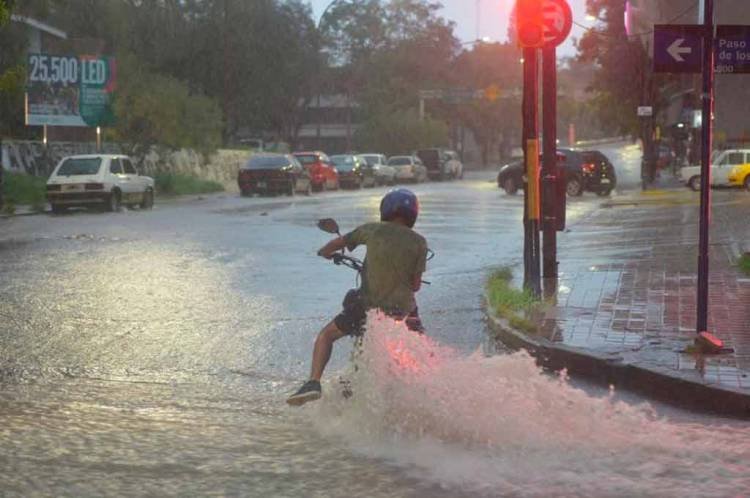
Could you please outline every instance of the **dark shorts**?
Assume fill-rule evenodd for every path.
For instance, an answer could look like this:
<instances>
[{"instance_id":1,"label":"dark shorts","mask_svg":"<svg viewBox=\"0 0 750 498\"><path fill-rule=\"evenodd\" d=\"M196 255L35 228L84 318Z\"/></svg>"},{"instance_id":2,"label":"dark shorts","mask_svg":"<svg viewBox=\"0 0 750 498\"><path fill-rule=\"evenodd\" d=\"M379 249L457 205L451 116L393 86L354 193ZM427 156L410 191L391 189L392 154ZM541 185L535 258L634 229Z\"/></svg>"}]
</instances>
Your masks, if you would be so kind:
<instances>
[{"instance_id":1,"label":"dark shorts","mask_svg":"<svg viewBox=\"0 0 750 498\"><path fill-rule=\"evenodd\" d=\"M364 331L367 309L362 301L360 293L356 290L350 290L345 297L343 304L343 311L335 317L334 321L338 329L350 336L361 336ZM405 321L407 329L423 334L424 330L418 312L418 308L416 308L410 313L406 314L399 312L395 312L383 311L386 315L399 321Z\"/></svg>"}]
</instances>

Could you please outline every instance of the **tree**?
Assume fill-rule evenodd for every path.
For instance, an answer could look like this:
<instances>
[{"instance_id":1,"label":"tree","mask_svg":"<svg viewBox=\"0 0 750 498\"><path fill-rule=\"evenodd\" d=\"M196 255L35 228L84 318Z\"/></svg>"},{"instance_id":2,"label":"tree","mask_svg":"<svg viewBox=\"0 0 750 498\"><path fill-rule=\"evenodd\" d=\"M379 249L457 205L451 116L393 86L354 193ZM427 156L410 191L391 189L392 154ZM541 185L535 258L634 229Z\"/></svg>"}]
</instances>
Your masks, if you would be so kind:
<instances>
[{"instance_id":1,"label":"tree","mask_svg":"<svg viewBox=\"0 0 750 498\"><path fill-rule=\"evenodd\" d=\"M221 143L221 133L222 127L221 110L215 101L205 96L191 95L187 86L174 78L155 73L131 54L120 54L118 58L121 75L114 103L117 122L112 132L112 138L121 142L128 148L128 152L140 163L147 154L156 146L172 149L191 148L207 154L215 150Z\"/></svg>"},{"instance_id":2,"label":"tree","mask_svg":"<svg viewBox=\"0 0 750 498\"><path fill-rule=\"evenodd\" d=\"M389 155L408 154L417 149L426 148L447 144L448 138L448 129L444 122L428 118L422 121L420 120L417 112L413 110L390 110L371 115L357 131L354 138L356 147L362 150L376 150Z\"/></svg>"},{"instance_id":3,"label":"tree","mask_svg":"<svg viewBox=\"0 0 750 498\"><path fill-rule=\"evenodd\" d=\"M354 0L340 3L331 9L321 26L325 48L336 68L329 73L333 80L327 85L329 92L345 94L358 103L357 112L368 121L365 126L371 131L380 118L396 112L416 109L419 89L442 87L450 75L451 62L458 47L457 41L453 34L453 25L439 16L439 4L421 0L395 0L387 2L379 0Z\"/></svg>"},{"instance_id":4,"label":"tree","mask_svg":"<svg viewBox=\"0 0 750 498\"><path fill-rule=\"evenodd\" d=\"M481 148L483 164L487 164L491 150L498 149L500 157L508 157L511 148L520 144L521 110L522 67L519 62L521 54L516 45L495 43L490 44L478 43L472 50L461 53L453 64L454 84L461 87L472 89L486 89L496 87L498 94L495 100L487 99L466 103L456 107L455 112L460 122L472 131Z\"/></svg>"},{"instance_id":5,"label":"tree","mask_svg":"<svg viewBox=\"0 0 750 498\"><path fill-rule=\"evenodd\" d=\"M602 126L611 133L627 133L636 136L641 135L645 143L651 141L650 133L644 133L635 111L640 104L653 106L655 115L665 106L668 93L661 90L674 78L670 76L654 74L651 68L651 60L644 46L638 38L631 38L627 35L623 21L624 15L624 2L616 0L587 0L588 13L603 21L601 27L586 32L578 43L578 60L588 64L594 64L595 71L591 89L594 95L594 104Z\"/></svg>"}]
</instances>

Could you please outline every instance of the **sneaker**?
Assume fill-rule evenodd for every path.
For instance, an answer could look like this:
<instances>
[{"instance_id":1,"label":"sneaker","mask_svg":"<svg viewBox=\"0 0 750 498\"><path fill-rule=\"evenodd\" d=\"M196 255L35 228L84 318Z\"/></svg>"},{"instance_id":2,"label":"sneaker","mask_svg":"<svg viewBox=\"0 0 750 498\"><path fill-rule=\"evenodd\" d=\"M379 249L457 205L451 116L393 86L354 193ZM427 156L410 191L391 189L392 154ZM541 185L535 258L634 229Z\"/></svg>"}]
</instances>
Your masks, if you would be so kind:
<instances>
[{"instance_id":1,"label":"sneaker","mask_svg":"<svg viewBox=\"0 0 750 498\"><path fill-rule=\"evenodd\" d=\"M300 406L310 401L316 400L321 397L321 386L319 381L309 380L295 393L287 399L287 404L294 406Z\"/></svg>"}]
</instances>

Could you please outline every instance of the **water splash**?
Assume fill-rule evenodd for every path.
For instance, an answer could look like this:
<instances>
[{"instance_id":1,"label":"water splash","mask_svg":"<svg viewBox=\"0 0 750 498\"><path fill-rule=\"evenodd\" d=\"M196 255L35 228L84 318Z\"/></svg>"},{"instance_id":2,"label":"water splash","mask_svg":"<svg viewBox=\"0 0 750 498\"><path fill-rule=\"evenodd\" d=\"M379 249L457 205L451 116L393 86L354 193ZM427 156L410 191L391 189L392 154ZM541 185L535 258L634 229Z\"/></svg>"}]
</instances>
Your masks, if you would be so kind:
<instances>
[{"instance_id":1,"label":"water splash","mask_svg":"<svg viewBox=\"0 0 750 498\"><path fill-rule=\"evenodd\" d=\"M478 352L468 356L407 330L404 325L373 312L354 370L347 373L355 395L349 400L343 399L334 386L323 402L310 411L318 428L329 437L342 438L357 454L385 459L420 477L436 481L445 486L471 489L478 493L526 496L745 496L750 490L750 432L742 425L707 426L691 423L677 423L657 415L648 404L633 406L610 397L596 398L570 385L564 376L556 377L545 374L526 353L487 357Z\"/></svg>"}]
</instances>

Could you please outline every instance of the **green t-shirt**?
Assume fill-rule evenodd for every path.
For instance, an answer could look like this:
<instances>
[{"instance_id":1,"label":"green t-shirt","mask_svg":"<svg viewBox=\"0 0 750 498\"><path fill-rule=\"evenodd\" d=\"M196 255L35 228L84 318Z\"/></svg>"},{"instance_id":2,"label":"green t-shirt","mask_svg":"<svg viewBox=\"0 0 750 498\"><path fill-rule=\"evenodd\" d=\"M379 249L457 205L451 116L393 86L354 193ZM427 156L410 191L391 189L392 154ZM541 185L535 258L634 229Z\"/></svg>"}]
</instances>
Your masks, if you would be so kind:
<instances>
[{"instance_id":1,"label":"green t-shirt","mask_svg":"<svg viewBox=\"0 0 750 498\"><path fill-rule=\"evenodd\" d=\"M370 308L378 308L388 312L409 313L417 307L412 288L414 275L424 273L426 266L427 244L424 238L408 227L391 222L366 223L344 236L348 249L352 250L360 245L365 245L367 249L362 287L365 304Z\"/></svg>"}]
</instances>

